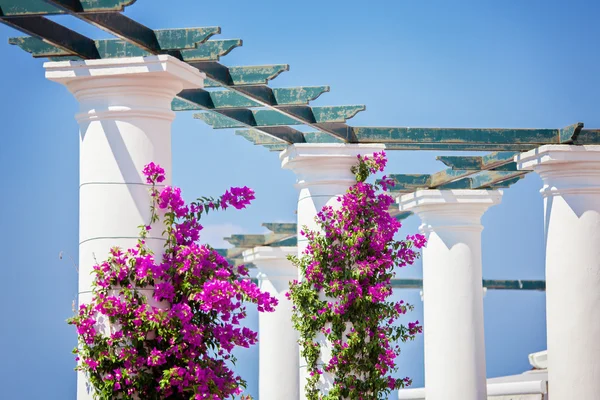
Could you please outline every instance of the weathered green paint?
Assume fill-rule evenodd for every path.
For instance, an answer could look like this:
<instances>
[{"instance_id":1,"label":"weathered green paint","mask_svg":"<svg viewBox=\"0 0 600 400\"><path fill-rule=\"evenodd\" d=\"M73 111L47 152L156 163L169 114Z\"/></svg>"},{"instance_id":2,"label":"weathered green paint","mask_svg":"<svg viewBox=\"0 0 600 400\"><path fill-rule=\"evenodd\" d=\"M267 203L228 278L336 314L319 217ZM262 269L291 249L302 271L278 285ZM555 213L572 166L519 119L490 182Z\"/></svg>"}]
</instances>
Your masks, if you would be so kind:
<instances>
[{"instance_id":1,"label":"weathered green paint","mask_svg":"<svg viewBox=\"0 0 600 400\"><path fill-rule=\"evenodd\" d=\"M568 144L574 143L578 136L584 125L583 123L578 123L564 128L559 130L559 143L563 143Z\"/></svg>"},{"instance_id":2,"label":"weathered green paint","mask_svg":"<svg viewBox=\"0 0 600 400\"><path fill-rule=\"evenodd\" d=\"M483 287L489 290L516 290L539 291L545 291L546 287L546 282L542 280L484 280L482 282ZM391 282L392 288L397 289L420 289L423 287L423 283L422 279L392 279Z\"/></svg>"},{"instance_id":3,"label":"weathered green paint","mask_svg":"<svg viewBox=\"0 0 600 400\"><path fill-rule=\"evenodd\" d=\"M469 178L471 182L471 189L479 189L486 188L492 185L500 183L518 176L524 175L530 171L485 171L473 175Z\"/></svg>"},{"instance_id":4,"label":"weathered green paint","mask_svg":"<svg viewBox=\"0 0 600 400\"><path fill-rule=\"evenodd\" d=\"M9 38L8 43L12 45L17 45L23 50L33 55L33 57L48 57L48 58L52 57L69 55L70 53L62 49L47 43L42 40L35 37L27 36L21 37L13 37Z\"/></svg>"},{"instance_id":5,"label":"weathered green paint","mask_svg":"<svg viewBox=\"0 0 600 400\"><path fill-rule=\"evenodd\" d=\"M275 233L265 234L248 234L232 235L229 237L224 238L224 240L235 246L238 249L247 249L259 246L269 246L278 247L291 245L292 241L289 239L296 239L296 232L292 234L279 234ZM236 254L235 250L228 252L228 257Z\"/></svg>"},{"instance_id":6,"label":"weathered green paint","mask_svg":"<svg viewBox=\"0 0 600 400\"><path fill-rule=\"evenodd\" d=\"M309 86L305 87L279 88L272 89L275 100L277 105L303 105L317 98L322 94L330 90L330 86Z\"/></svg>"},{"instance_id":7,"label":"weathered green paint","mask_svg":"<svg viewBox=\"0 0 600 400\"><path fill-rule=\"evenodd\" d=\"M509 179L507 179L499 183L492 184L488 187L491 189L498 189L507 188L518 182L518 181L522 179L526 176L524 173L523 175L517 176L513 178Z\"/></svg>"},{"instance_id":8,"label":"weathered green paint","mask_svg":"<svg viewBox=\"0 0 600 400\"><path fill-rule=\"evenodd\" d=\"M253 129L246 129L242 130L236 130L235 134L243 137L256 145L267 145L280 144L286 146L288 145L280 139L267 135L257 130Z\"/></svg>"},{"instance_id":9,"label":"weathered green paint","mask_svg":"<svg viewBox=\"0 0 600 400\"><path fill-rule=\"evenodd\" d=\"M213 97L211 93L201 89L182 90L173 101L171 106L173 111L207 110L214 108Z\"/></svg>"},{"instance_id":10,"label":"weathered green paint","mask_svg":"<svg viewBox=\"0 0 600 400\"><path fill-rule=\"evenodd\" d=\"M427 174L392 174L387 177L395 183L392 189L394 192L399 191L406 191L419 188L426 188L431 175Z\"/></svg>"},{"instance_id":11,"label":"weathered green paint","mask_svg":"<svg viewBox=\"0 0 600 400\"><path fill-rule=\"evenodd\" d=\"M375 127L355 127L354 132L361 143L403 143L410 144L414 143L423 144L427 143L462 144L479 144L498 145L531 144L536 145L558 143L558 129L497 129L475 128L407 128L397 127L393 128Z\"/></svg>"},{"instance_id":12,"label":"weathered green paint","mask_svg":"<svg viewBox=\"0 0 600 400\"><path fill-rule=\"evenodd\" d=\"M17 16L50 15L65 13L62 10L41 0L0 0L0 8L4 17ZM135 3L136 0L80 0L81 6L85 12L123 11L125 7Z\"/></svg>"},{"instance_id":13,"label":"weathered green paint","mask_svg":"<svg viewBox=\"0 0 600 400\"><path fill-rule=\"evenodd\" d=\"M263 223L262 226L266 228L272 232L278 234L285 234L296 235L297 231L297 223Z\"/></svg>"},{"instance_id":14,"label":"weathered green paint","mask_svg":"<svg viewBox=\"0 0 600 400\"><path fill-rule=\"evenodd\" d=\"M199 49L204 47L203 42L213 35L219 33L220 27L208 27L206 28L194 28L195 34L193 35L189 32L183 34L184 29L155 30L160 47L164 50L178 50L183 43L179 43L175 38L185 36L192 37L198 41L190 42L184 46L192 47L200 45ZM47 43L36 37L29 36L25 37L17 37L9 38L9 44L16 45L36 58L52 58L57 60L61 57L74 57L74 53ZM131 43L121 39L105 39L94 41L96 47L100 58L118 58L129 57L148 56L152 54ZM214 41L209 41L205 43L210 43Z\"/></svg>"},{"instance_id":15,"label":"weathered green paint","mask_svg":"<svg viewBox=\"0 0 600 400\"><path fill-rule=\"evenodd\" d=\"M227 111L227 117L218 114L208 115L204 113L195 115L194 117L202 120L216 129L240 128L246 126L266 127L270 126L293 125L302 125L306 121L313 123L344 122L347 118L351 118L365 106L335 106L319 107L297 106L291 106L286 109L296 117L292 118L276 110L268 109L249 110L247 109L235 109ZM291 107L295 109L293 112ZM225 112L225 110L219 112Z\"/></svg>"},{"instance_id":16,"label":"weathered green paint","mask_svg":"<svg viewBox=\"0 0 600 400\"><path fill-rule=\"evenodd\" d=\"M482 170L482 158L479 156L439 156L435 158L440 161L452 169L467 170Z\"/></svg>"},{"instance_id":17,"label":"weathered green paint","mask_svg":"<svg viewBox=\"0 0 600 400\"><path fill-rule=\"evenodd\" d=\"M427 182L428 187L433 188L443 184L447 184L448 183L470 175L474 171L470 170L447 169L442 171L432 174Z\"/></svg>"},{"instance_id":18,"label":"weathered green paint","mask_svg":"<svg viewBox=\"0 0 600 400\"><path fill-rule=\"evenodd\" d=\"M208 40L195 49L187 50L182 50L181 53L183 60L187 62L200 61L218 61L223 56L227 55L234 49L242 45L243 43L241 39L230 39L226 40Z\"/></svg>"},{"instance_id":19,"label":"weathered green paint","mask_svg":"<svg viewBox=\"0 0 600 400\"><path fill-rule=\"evenodd\" d=\"M46 41L56 47L70 54L86 59L96 59L100 57L94 41L45 17L37 16L20 17L0 18L0 22L12 27L24 33Z\"/></svg>"},{"instance_id":20,"label":"weathered green paint","mask_svg":"<svg viewBox=\"0 0 600 400\"><path fill-rule=\"evenodd\" d=\"M256 123L250 120L251 114L247 114L251 110L243 109L234 109L237 115L230 117L217 113L210 112L194 114L194 118L204 121L207 124L216 129L221 129L236 128L248 126L256 126ZM239 120L243 118L243 121Z\"/></svg>"},{"instance_id":21,"label":"weathered green paint","mask_svg":"<svg viewBox=\"0 0 600 400\"><path fill-rule=\"evenodd\" d=\"M158 30L154 30L159 44L162 50L182 50L195 51L190 49L195 49L203 46L198 46L207 42L208 38L221 33L221 27L196 27L194 28L162 29ZM241 46L241 40L237 39L233 42L239 42ZM215 41L220 43L226 41Z\"/></svg>"},{"instance_id":22,"label":"weathered green paint","mask_svg":"<svg viewBox=\"0 0 600 400\"><path fill-rule=\"evenodd\" d=\"M344 143L344 139L333 137L329 134L319 131L314 132L307 132L303 134L307 143Z\"/></svg>"},{"instance_id":23,"label":"weathered green paint","mask_svg":"<svg viewBox=\"0 0 600 400\"><path fill-rule=\"evenodd\" d=\"M247 66L229 67L229 71L232 80L235 85L245 85L266 84L271 80L275 79L279 75L284 72L289 70L289 64L279 64L277 65L253 66Z\"/></svg>"},{"instance_id":24,"label":"weathered green paint","mask_svg":"<svg viewBox=\"0 0 600 400\"><path fill-rule=\"evenodd\" d=\"M545 291L546 289L546 282L542 280L487 280L483 279L483 286L490 290L522 290Z\"/></svg>"},{"instance_id":25,"label":"weathered green paint","mask_svg":"<svg viewBox=\"0 0 600 400\"><path fill-rule=\"evenodd\" d=\"M600 144L600 129L581 129L576 136L574 140L573 144L579 145L594 144Z\"/></svg>"},{"instance_id":26,"label":"weathered green paint","mask_svg":"<svg viewBox=\"0 0 600 400\"><path fill-rule=\"evenodd\" d=\"M366 109L366 106L362 105L346 105L344 106L332 106L312 107L312 110L314 117L316 123L334 123L338 122L342 123L349 119L353 118L357 113Z\"/></svg>"},{"instance_id":27,"label":"weathered green paint","mask_svg":"<svg viewBox=\"0 0 600 400\"><path fill-rule=\"evenodd\" d=\"M497 152L493 152L489 154L485 155L481 157L483 166L482 169L488 169L497 168L508 163L513 162L514 158L518 153L511 151L501 151Z\"/></svg>"},{"instance_id":28,"label":"weathered green paint","mask_svg":"<svg viewBox=\"0 0 600 400\"><path fill-rule=\"evenodd\" d=\"M429 150L433 151L506 151L518 152L527 151L540 146L536 144L487 144L457 143L402 143L388 142L384 140L380 142L365 142L359 139L359 143L380 143L385 144L387 150L425 151Z\"/></svg>"},{"instance_id":29,"label":"weathered green paint","mask_svg":"<svg viewBox=\"0 0 600 400\"><path fill-rule=\"evenodd\" d=\"M239 66L226 68L227 70L226 74L217 69L215 65L210 65L204 62L192 62L191 65L206 73L209 77L205 82L205 87L214 87L240 85L263 85L267 84L269 80L275 79L281 73L289 70L289 65L285 64L256 66Z\"/></svg>"},{"instance_id":30,"label":"weathered green paint","mask_svg":"<svg viewBox=\"0 0 600 400\"><path fill-rule=\"evenodd\" d=\"M442 190L459 189L480 189L504 183L503 187L506 187L506 181L526 174L530 171L486 171L458 170L449 169L431 175L427 174L393 174L388 177L395 182L395 186L392 188L393 192L411 192L420 189L438 189Z\"/></svg>"}]
</instances>

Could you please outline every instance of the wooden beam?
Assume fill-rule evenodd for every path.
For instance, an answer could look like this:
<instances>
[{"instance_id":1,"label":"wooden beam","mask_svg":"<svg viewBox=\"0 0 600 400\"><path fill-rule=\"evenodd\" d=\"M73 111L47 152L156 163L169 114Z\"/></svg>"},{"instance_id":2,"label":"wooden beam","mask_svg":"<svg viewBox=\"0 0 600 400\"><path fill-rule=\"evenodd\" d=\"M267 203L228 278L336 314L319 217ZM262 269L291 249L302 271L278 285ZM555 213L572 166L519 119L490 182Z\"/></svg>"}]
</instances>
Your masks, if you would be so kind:
<instances>
[{"instance_id":1,"label":"wooden beam","mask_svg":"<svg viewBox=\"0 0 600 400\"><path fill-rule=\"evenodd\" d=\"M36 58L49 58L53 61L58 61L77 56L73 53L47 43L42 40L35 37L28 36L26 37L17 37L9 38L9 44L16 45ZM147 56L152 54L131 43L121 39L105 39L93 41L98 51L100 58L113 58L132 57ZM171 34L175 34L180 30L176 29L169 29L167 30L154 30L158 37L159 43L163 49L172 50L177 50L169 47L169 41L165 38L169 35L160 32L171 32ZM229 42L220 40L210 41L199 43L199 50L206 46L210 47L214 46L219 47L221 42ZM194 28L199 30L203 30L207 39L218 31L219 27L209 27L207 28ZM196 50L185 50L181 53L188 51L197 51ZM171 42L171 46L177 43Z\"/></svg>"},{"instance_id":2,"label":"wooden beam","mask_svg":"<svg viewBox=\"0 0 600 400\"><path fill-rule=\"evenodd\" d=\"M182 50L181 53L183 60L187 62L206 61L218 61L223 56L227 55L234 49L243 45L242 39L228 39L226 40L209 40L200 45L196 49Z\"/></svg>"},{"instance_id":3,"label":"wooden beam","mask_svg":"<svg viewBox=\"0 0 600 400\"><path fill-rule=\"evenodd\" d=\"M484 279L482 282L483 287L489 290L514 290L537 291L546 291L546 282L542 280L488 280ZM422 279L392 279L391 284L394 289L421 289L423 285Z\"/></svg>"},{"instance_id":4,"label":"wooden beam","mask_svg":"<svg viewBox=\"0 0 600 400\"><path fill-rule=\"evenodd\" d=\"M101 58L99 54L94 41L53 21L40 16L29 16L24 17L0 18L2 22L22 32L40 39L59 49L84 59L96 59Z\"/></svg>"},{"instance_id":5,"label":"wooden beam","mask_svg":"<svg viewBox=\"0 0 600 400\"><path fill-rule=\"evenodd\" d=\"M42 0L0 0L0 9L4 17L38 16L64 14L64 10L55 6L51 2ZM123 11L125 7L135 3L136 0L81 0L79 1L71 0L67 2L75 7L80 7L81 12L94 12Z\"/></svg>"},{"instance_id":6,"label":"wooden beam","mask_svg":"<svg viewBox=\"0 0 600 400\"><path fill-rule=\"evenodd\" d=\"M214 113L207 113L195 114L194 118L202 120L216 129L220 129L239 128L245 126L263 127L289 125L301 125L305 123L315 123L313 124L344 122L349 118L351 118L358 112L364 109L364 106L333 106L319 107L297 106L284 107L288 113L292 113L296 118L292 118L275 110L269 109L250 110L244 109L218 110L222 115Z\"/></svg>"},{"instance_id":7,"label":"wooden beam","mask_svg":"<svg viewBox=\"0 0 600 400\"><path fill-rule=\"evenodd\" d=\"M181 92L179 96L185 98L193 98L202 97L205 107L211 109L261 107L262 105L248 97L227 89L208 92L201 89L192 89ZM304 87L278 88L272 89L274 97L280 100L275 100L278 105L285 105L306 104L319 95L315 93L322 93L326 87ZM200 110L204 108L198 106L194 106L193 103L185 102L176 99L173 104L172 109L178 111ZM210 97L210 102L204 100L206 96ZM271 89L265 86L263 87Z\"/></svg>"},{"instance_id":8,"label":"wooden beam","mask_svg":"<svg viewBox=\"0 0 600 400\"><path fill-rule=\"evenodd\" d=\"M354 127L355 133L361 143L386 143L409 144L473 144L496 145L510 145L521 144L528 145L559 144L559 129L497 129L475 128L404 128Z\"/></svg>"},{"instance_id":9,"label":"wooden beam","mask_svg":"<svg viewBox=\"0 0 600 400\"><path fill-rule=\"evenodd\" d=\"M297 235L297 223L263 223L262 226L266 228L272 232L278 234L282 234Z\"/></svg>"}]
</instances>

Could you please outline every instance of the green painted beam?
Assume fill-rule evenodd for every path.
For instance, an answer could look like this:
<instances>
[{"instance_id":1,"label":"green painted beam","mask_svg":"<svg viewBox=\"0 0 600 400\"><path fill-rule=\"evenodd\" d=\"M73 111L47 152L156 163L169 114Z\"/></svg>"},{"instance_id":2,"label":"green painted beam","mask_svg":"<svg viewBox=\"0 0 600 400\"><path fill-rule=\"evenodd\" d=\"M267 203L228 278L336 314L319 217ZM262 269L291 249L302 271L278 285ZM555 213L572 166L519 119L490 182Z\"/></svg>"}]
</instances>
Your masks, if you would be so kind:
<instances>
[{"instance_id":1,"label":"green painted beam","mask_svg":"<svg viewBox=\"0 0 600 400\"><path fill-rule=\"evenodd\" d=\"M399 143L382 141L381 143L386 145L386 150L409 151L473 151L477 152L484 151L504 151L521 152L530 150L540 146L536 144L484 144L462 143L420 143L416 142L412 143ZM359 139L359 143L365 143L360 138ZM376 142L365 142L368 143L378 143Z\"/></svg>"},{"instance_id":2,"label":"green painted beam","mask_svg":"<svg viewBox=\"0 0 600 400\"><path fill-rule=\"evenodd\" d=\"M89 12L83 13L83 8L79 0L44 0L48 3L107 32L131 43L153 54L170 54L178 58L182 58L178 50L197 48L197 43L205 41L207 37L204 28L174 29L155 31L120 13L112 12Z\"/></svg>"},{"instance_id":3,"label":"green painted beam","mask_svg":"<svg viewBox=\"0 0 600 400\"><path fill-rule=\"evenodd\" d=\"M35 16L63 14L64 11L42 0L0 0L0 9L4 17ZM81 0L77 2L82 8L82 12L96 12L119 11L123 11L125 7L135 3L136 0Z\"/></svg>"},{"instance_id":4,"label":"green painted beam","mask_svg":"<svg viewBox=\"0 0 600 400\"><path fill-rule=\"evenodd\" d=\"M25 17L0 18L0 22L12 27L24 33L46 41L55 47L75 56L85 59L96 59L100 57L94 41L55 22L40 16L27 16Z\"/></svg>"},{"instance_id":5,"label":"green painted beam","mask_svg":"<svg viewBox=\"0 0 600 400\"><path fill-rule=\"evenodd\" d=\"M515 290L538 291L546 291L546 282L542 280L484 280L482 282L483 287L489 290ZM398 289L421 289L423 286L423 279L392 279L391 283L393 288Z\"/></svg>"},{"instance_id":6,"label":"green painted beam","mask_svg":"<svg viewBox=\"0 0 600 400\"><path fill-rule=\"evenodd\" d=\"M235 130L236 135L242 136L247 140L257 145L281 145L285 147L289 146L286 142L281 140L265 134L255 129L245 129L241 130Z\"/></svg>"},{"instance_id":7,"label":"green painted beam","mask_svg":"<svg viewBox=\"0 0 600 400\"><path fill-rule=\"evenodd\" d=\"M249 98L231 90L223 90L207 92L201 89L194 89L181 92L179 96L184 99L177 99L173 102L172 109L175 111L183 111L207 109L261 107L261 104ZM328 89L325 85L318 87L303 87L281 88L271 89L278 105L285 105L306 104L317 97ZM193 99L199 99L205 107L201 107L193 102L186 102L185 98ZM210 102L206 97L210 97Z\"/></svg>"},{"instance_id":8,"label":"green painted beam","mask_svg":"<svg viewBox=\"0 0 600 400\"><path fill-rule=\"evenodd\" d=\"M242 137L256 145L260 145L272 151L282 151L288 147L288 143L260 132L256 129L244 130L235 130L236 135L242 136ZM303 134L306 143L343 143L343 139L332 138L332 136L323 132L307 132Z\"/></svg>"},{"instance_id":9,"label":"green painted beam","mask_svg":"<svg viewBox=\"0 0 600 400\"><path fill-rule=\"evenodd\" d=\"M506 181L515 177L521 176L526 174L530 171L483 171L473 175L468 179L469 183L469 189L483 189L488 188L492 185L495 185ZM442 189L446 188L446 185L442 185L437 188Z\"/></svg>"},{"instance_id":10,"label":"green painted beam","mask_svg":"<svg viewBox=\"0 0 600 400\"><path fill-rule=\"evenodd\" d=\"M277 234L285 234L296 235L297 231L297 223L263 223L262 226L266 228L270 231Z\"/></svg>"},{"instance_id":11,"label":"green painted beam","mask_svg":"<svg viewBox=\"0 0 600 400\"><path fill-rule=\"evenodd\" d=\"M281 88L276 88L272 89L276 104L277 105L305 105L316 99L324 93L330 91L330 86L305 86L303 87Z\"/></svg>"},{"instance_id":12,"label":"green painted beam","mask_svg":"<svg viewBox=\"0 0 600 400\"><path fill-rule=\"evenodd\" d=\"M274 79L280 74L289 70L289 65L284 64L253 66L244 66L226 67L216 62L204 61L200 62L190 62L189 64L203 72L208 76L205 82L205 87L219 87L224 86L226 87L240 85L266 85L270 80Z\"/></svg>"},{"instance_id":13,"label":"green painted beam","mask_svg":"<svg viewBox=\"0 0 600 400\"><path fill-rule=\"evenodd\" d=\"M513 178L507 179L501 182L492 184L488 187L491 189L502 189L507 188L518 182L520 180L524 178L525 178L526 174L522 174L524 175L517 176Z\"/></svg>"},{"instance_id":14,"label":"green painted beam","mask_svg":"<svg viewBox=\"0 0 600 400\"><path fill-rule=\"evenodd\" d=\"M226 55L236 48L242 46L243 42L241 39L228 39L224 40L210 40L205 42L200 46L195 49L187 50L182 50L181 53L183 60L187 62L206 61L218 61L221 57Z\"/></svg>"},{"instance_id":15,"label":"green painted beam","mask_svg":"<svg viewBox=\"0 0 600 400\"><path fill-rule=\"evenodd\" d=\"M58 61L67 57L72 57L76 56L74 53L57 47L43 41L35 37L28 36L26 37L17 37L9 38L9 44L16 45L36 58L49 58L54 61ZM116 58L146 56L153 54L129 42L119 39L94 40L100 58ZM220 27L207 27L203 28L193 28L198 32L196 37L200 40L194 44L199 48L192 50L184 50L182 53L189 51L198 51L207 45L211 47L213 42L228 42L226 41L209 41L205 42L208 38L220 32ZM160 47L167 50L178 50L176 41L167 38L171 35L176 35L180 29L167 29L163 30L155 30Z\"/></svg>"},{"instance_id":16,"label":"green painted beam","mask_svg":"<svg viewBox=\"0 0 600 400\"><path fill-rule=\"evenodd\" d=\"M426 144L474 144L497 145L513 145L517 144L532 145L555 144L564 143L565 137L560 137L560 129L505 129L467 128L403 128L355 127L354 132L361 143L371 143Z\"/></svg>"},{"instance_id":17,"label":"green painted beam","mask_svg":"<svg viewBox=\"0 0 600 400\"><path fill-rule=\"evenodd\" d=\"M301 125L302 122L287 116L275 110L267 109L252 110L244 109L236 109L229 112L226 117L215 113L207 113L195 114L194 118L199 119L210 125L216 129L221 129L238 128L248 126L264 127L269 126L292 125ZM297 110L293 114L302 119L316 124L332 122L344 122L360 111L364 110L364 106L356 106L328 106L322 107L292 106L297 109L303 108L303 112Z\"/></svg>"},{"instance_id":18,"label":"green painted beam","mask_svg":"<svg viewBox=\"0 0 600 400\"><path fill-rule=\"evenodd\" d=\"M199 57L194 51L187 62L206 74L205 87L224 87L243 95L265 107L276 111L278 120L294 120L298 124L304 124L344 141L356 142L352 129L344 123L347 118L333 118L334 109L321 109L317 115L309 115L306 108L292 108L288 105L276 108L278 99L272 90L263 86L283 72L289 70L289 65L280 65L227 67L215 61L215 53L209 52L208 61L196 61L193 57ZM44 0L70 14L102 29L152 54L170 54L185 61L183 49L165 50L159 43L159 35L149 28L119 13L82 12L83 9L77 0ZM261 126L262 122L252 124L254 118L248 111L240 110L236 116L233 112L219 112L222 114L241 123L234 126L241 127ZM82 58L100 58L99 54L87 54L81 51L71 51L76 47L62 45L50 39L48 42L72 53L64 57L78 56ZM286 129L261 129L264 133L281 138L280 133L292 133L296 138L288 143L305 142L297 132ZM166 38L177 43L188 43L194 41L184 34L180 37L170 36ZM45 36L39 32L30 32L20 27L24 31L42 39L48 39L48 32ZM264 125L269 127L281 125L281 121L274 123L269 122L272 117L267 116ZM290 96L297 97L298 94L281 92L281 97ZM176 107L190 108L186 105L176 101ZM203 109L208 108L206 101L198 105ZM323 91L320 91L310 97L317 97Z\"/></svg>"},{"instance_id":19,"label":"green painted beam","mask_svg":"<svg viewBox=\"0 0 600 400\"><path fill-rule=\"evenodd\" d=\"M435 158L440 161L453 170L481 170L483 166L482 163L482 156L439 156Z\"/></svg>"},{"instance_id":20,"label":"green painted beam","mask_svg":"<svg viewBox=\"0 0 600 400\"><path fill-rule=\"evenodd\" d=\"M505 182L526 174L530 171L486 171L456 170L449 169L435 174L393 174L388 176L396 183L392 190L394 192L411 192L421 189L438 189L442 190L461 189L480 189L487 188L502 183L506 186Z\"/></svg>"}]
</instances>

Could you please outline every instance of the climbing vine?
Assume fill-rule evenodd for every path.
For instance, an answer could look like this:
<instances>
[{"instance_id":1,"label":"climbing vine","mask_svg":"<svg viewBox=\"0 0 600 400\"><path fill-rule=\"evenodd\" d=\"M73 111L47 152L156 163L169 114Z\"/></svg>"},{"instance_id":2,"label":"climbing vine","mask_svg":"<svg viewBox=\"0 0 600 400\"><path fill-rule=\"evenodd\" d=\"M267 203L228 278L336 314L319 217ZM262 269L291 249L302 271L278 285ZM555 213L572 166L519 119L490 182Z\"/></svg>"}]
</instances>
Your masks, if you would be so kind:
<instances>
[{"instance_id":1,"label":"climbing vine","mask_svg":"<svg viewBox=\"0 0 600 400\"><path fill-rule=\"evenodd\" d=\"M339 200L340 208L325 206L316 216L319 231L311 231L304 227L300 234L307 238L308 244L301 257L290 258L299 269L302 279L292 282L288 295L294 304L293 323L300 336L301 354L306 361L308 375L305 391L308 400L326 400L355 399L359 400L386 399L392 390L401 388L411 383L410 378L396 379L390 376L398 370L395 361L400 352L399 343L413 339L422 329L418 321L403 325L394 325L395 321L414 307L401 301L397 303L387 301L392 294L391 280L395 275L394 268L412 264L419 255L415 250L425 246L425 237L419 234L408 236L406 240L396 241L394 236L402 225L387 212L394 199L386 193L376 193L380 189L386 190L394 183L385 176L375 184L366 183L368 176L384 169L387 161L385 153L381 152L369 157L358 156L357 165L351 169L356 177L356 182Z\"/></svg>"},{"instance_id":2,"label":"climbing vine","mask_svg":"<svg viewBox=\"0 0 600 400\"><path fill-rule=\"evenodd\" d=\"M77 368L87 375L96 399L142 399L146 400L225 399L241 394L246 382L231 369L235 360L231 351L237 347L249 347L257 342L257 333L240 325L246 314L244 302L256 303L259 311L273 311L277 301L250 281L246 267L234 267L213 248L198 243L202 227L199 222L203 214L231 206L238 209L245 208L255 196L250 188L232 188L219 198L202 198L186 206L179 188L168 186L159 191L155 184L165 181L164 170L151 162L143 170L150 188L151 216L148 226L141 226L141 238L134 249L113 248L108 258L94 266L91 302L80 305L78 312L68 322L77 328L79 345L75 350L79 363ZM155 256L146 244L149 230L164 224L165 249L162 257Z\"/></svg>"}]
</instances>

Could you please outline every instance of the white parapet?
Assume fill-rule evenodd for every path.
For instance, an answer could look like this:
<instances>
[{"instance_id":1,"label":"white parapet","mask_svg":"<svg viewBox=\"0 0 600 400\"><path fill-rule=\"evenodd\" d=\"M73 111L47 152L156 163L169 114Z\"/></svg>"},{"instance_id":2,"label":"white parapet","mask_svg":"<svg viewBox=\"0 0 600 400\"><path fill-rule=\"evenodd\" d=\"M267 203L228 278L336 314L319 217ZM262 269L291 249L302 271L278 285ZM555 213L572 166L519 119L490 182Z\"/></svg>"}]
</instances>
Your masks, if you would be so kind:
<instances>
[{"instance_id":1,"label":"white parapet","mask_svg":"<svg viewBox=\"0 0 600 400\"><path fill-rule=\"evenodd\" d=\"M318 229L315 219L318 212L327 205L336 209L341 205L336 199L344 194L355 182L355 176L351 171L351 167L358 164L357 155L369 156L376 152L380 152L385 149L385 145L375 144L341 144L299 144L291 145L280 154L282 168L289 169L295 173L297 178L296 186L299 190L299 197L297 211L298 231L304 230L304 226L313 231ZM300 358L300 399L305 400L304 389L307 377L305 360ZM302 254L307 245L307 240L298 232L298 256Z\"/></svg>"},{"instance_id":2,"label":"white parapet","mask_svg":"<svg viewBox=\"0 0 600 400\"><path fill-rule=\"evenodd\" d=\"M546 145L516 156L515 160L520 169L533 170L543 179L542 195L544 202L546 249L546 297L547 317L548 373L552 400L591 399L598 398L600 391L600 296L600 146Z\"/></svg>"},{"instance_id":3,"label":"white parapet","mask_svg":"<svg viewBox=\"0 0 600 400\"><path fill-rule=\"evenodd\" d=\"M194 68L170 56L155 56L97 60L48 62L44 64L47 79L64 84L79 102L79 111L76 117L80 127L80 189L79 302L84 303L90 299L91 271L96 259L100 261L105 259L111 247L118 246L125 249L134 247L139 237L139 226L148 224L150 219L150 201L147 184L141 171L146 164L153 162L160 164L166 170L167 180L161 185L169 185L171 177L171 124L176 115L171 110L171 101L182 89L202 88L205 75ZM161 257L164 241L161 235L162 227L151 230L147 242L157 257ZM81 374L78 378L78 400L93 399L85 379Z\"/></svg>"},{"instance_id":4,"label":"white parapet","mask_svg":"<svg viewBox=\"0 0 600 400\"><path fill-rule=\"evenodd\" d=\"M421 218L422 224L420 229L428 238L427 246L423 249L423 277L425 377L427 400L481 400L486 398L486 374L483 315L483 299L481 253L481 217L488 208L500 202L502 192L494 190L420 190L414 193L401 196L398 200L400 211L412 211Z\"/></svg>"},{"instance_id":5,"label":"white parapet","mask_svg":"<svg viewBox=\"0 0 600 400\"><path fill-rule=\"evenodd\" d=\"M254 264L260 272L258 276L260 288L278 299L278 305L273 313L259 313L259 400L278 400L282 399L297 400L299 396L299 378L298 371L299 359L298 336L291 321L292 313L292 303L286 296L290 281L297 279L297 268L286 258L297 253L296 247L274 247L260 246L243 252L244 262Z\"/></svg>"}]
</instances>

